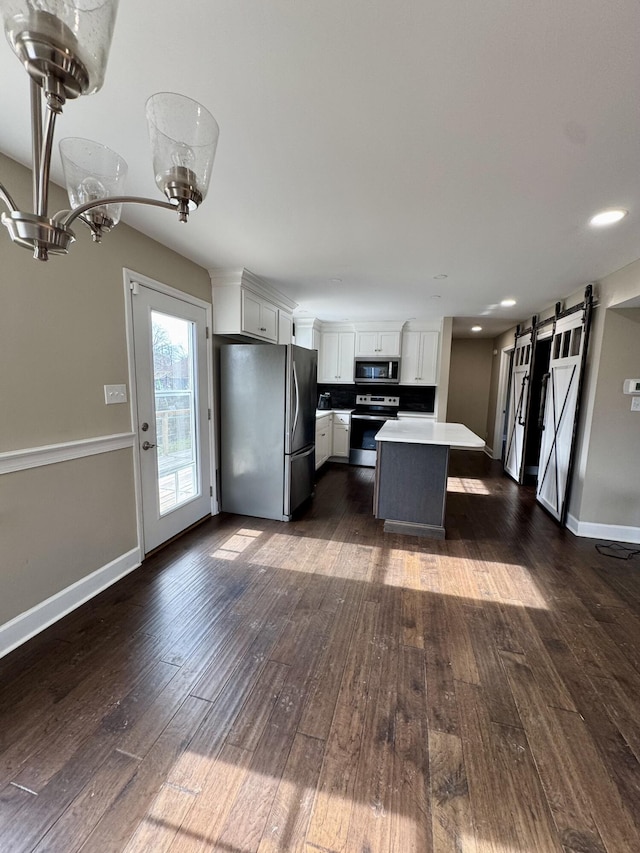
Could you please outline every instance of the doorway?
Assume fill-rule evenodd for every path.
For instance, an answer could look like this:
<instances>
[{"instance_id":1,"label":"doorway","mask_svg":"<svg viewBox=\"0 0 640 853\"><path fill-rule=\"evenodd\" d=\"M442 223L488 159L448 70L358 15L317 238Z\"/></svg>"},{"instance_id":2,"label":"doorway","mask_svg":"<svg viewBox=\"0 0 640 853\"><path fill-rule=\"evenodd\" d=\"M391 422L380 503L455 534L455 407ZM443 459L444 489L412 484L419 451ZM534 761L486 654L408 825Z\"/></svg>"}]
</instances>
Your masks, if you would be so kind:
<instances>
[{"instance_id":1,"label":"doorway","mask_svg":"<svg viewBox=\"0 0 640 853\"><path fill-rule=\"evenodd\" d=\"M529 392L530 396L527 416L526 437L524 451L524 466L523 483L531 485L536 485L538 476L541 444L544 426L543 420L544 414L544 401L550 360L551 344L551 336L544 338L536 338L534 355Z\"/></svg>"},{"instance_id":2,"label":"doorway","mask_svg":"<svg viewBox=\"0 0 640 853\"><path fill-rule=\"evenodd\" d=\"M211 374L208 332L210 308L207 304L172 288L125 271L130 339L130 381L132 392L132 425L137 437L138 528L143 552L148 553L201 519L213 513L211 409Z\"/></svg>"}]
</instances>

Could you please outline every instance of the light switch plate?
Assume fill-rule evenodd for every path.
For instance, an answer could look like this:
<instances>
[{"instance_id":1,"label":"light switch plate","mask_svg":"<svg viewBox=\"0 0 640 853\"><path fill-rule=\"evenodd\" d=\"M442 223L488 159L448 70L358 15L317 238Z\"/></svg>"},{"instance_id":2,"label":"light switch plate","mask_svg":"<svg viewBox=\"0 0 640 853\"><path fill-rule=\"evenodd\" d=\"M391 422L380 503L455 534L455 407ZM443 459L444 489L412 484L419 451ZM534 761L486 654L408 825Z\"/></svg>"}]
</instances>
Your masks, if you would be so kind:
<instances>
[{"instance_id":1,"label":"light switch plate","mask_svg":"<svg viewBox=\"0 0 640 853\"><path fill-rule=\"evenodd\" d=\"M126 403L127 401L127 389L125 384L119 385L104 385L105 404Z\"/></svg>"},{"instance_id":2,"label":"light switch plate","mask_svg":"<svg viewBox=\"0 0 640 853\"><path fill-rule=\"evenodd\" d=\"M632 398L631 405L631 411L640 411L640 396L635 396Z\"/></svg>"}]
</instances>

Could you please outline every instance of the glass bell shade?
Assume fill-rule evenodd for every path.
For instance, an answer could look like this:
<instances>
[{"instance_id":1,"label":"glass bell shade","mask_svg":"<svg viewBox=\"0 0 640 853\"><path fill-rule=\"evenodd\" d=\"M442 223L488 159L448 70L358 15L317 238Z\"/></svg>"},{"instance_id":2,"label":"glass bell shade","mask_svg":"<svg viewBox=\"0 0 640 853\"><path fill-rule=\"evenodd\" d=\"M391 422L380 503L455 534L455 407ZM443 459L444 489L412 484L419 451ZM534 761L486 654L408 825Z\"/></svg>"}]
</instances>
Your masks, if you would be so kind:
<instances>
[{"instance_id":1,"label":"glass bell shade","mask_svg":"<svg viewBox=\"0 0 640 853\"><path fill-rule=\"evenodd\" d=\"M2 0L1 6L6 36L13 49L32 76L39 82L50 75L61 82L67 97L71 98L98 91L103 83L119 0Z\"/></svg>"},{"instance_id":2,"label":"glass bell shade","mask_svg":"<svg viewBox=\"0 0 640 853\"><path fill-rule=\"evenodd\" d=\"M124 195L124 189L128 168L123 158L115 152L99 143L80 138L65 138L60 141L59 146L70 204L74 209L88 202L104 198ZM99 214L111 221L110 227L118 223L121 216L122 204L110 204L93 207L86 215L90 217Z\"/></svg>"},{"instance_id":3,"label":"glass bell shade","mask_svg":"<svg viewBox=\"0 0 640 853\"><path fill-rule=\"evenodd\" d=\"M175 93L163 92L151 96L147 101L146 110L156 185L172 201L188 201L191 209L198 206L207 194L219 133L218 123L208 110L192 99Z\"/></svg>"}]
</instances>

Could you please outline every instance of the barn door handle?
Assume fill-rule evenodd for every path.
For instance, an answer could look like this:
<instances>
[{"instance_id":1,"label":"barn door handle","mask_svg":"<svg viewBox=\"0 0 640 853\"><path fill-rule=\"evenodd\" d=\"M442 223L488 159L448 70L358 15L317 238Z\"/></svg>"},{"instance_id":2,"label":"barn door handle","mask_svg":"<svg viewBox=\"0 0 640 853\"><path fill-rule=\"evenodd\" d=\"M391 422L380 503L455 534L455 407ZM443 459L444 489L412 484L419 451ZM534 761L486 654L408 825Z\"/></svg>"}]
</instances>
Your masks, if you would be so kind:
<instances>
[{"instance_id":1,"label":"barn door handle","mask_svg":"<svg viewBox=\"0 0 640 853\"><path fill-rule=\"evenodd\" d=\"M528 373L525 373L523 377L521 389L519 406L518 415L518 422L520 426L525 427L526 423L522 418L522 413L524 408L526 408L525 401L525 393L526 383L528 379Z\"/></svg>"},{"instance_id":2,"label":"barn door handle","mask_svg":"<svg viewBox=\"0 0 640 853\"><path fill-rule=\"evenodd\" d=\"M545 428L544 423L546 400L547 385L550 378L550 373L545 373L542 378L540 403L538 417L538 429L542 431Z\"/></svg>"}]
</instances>

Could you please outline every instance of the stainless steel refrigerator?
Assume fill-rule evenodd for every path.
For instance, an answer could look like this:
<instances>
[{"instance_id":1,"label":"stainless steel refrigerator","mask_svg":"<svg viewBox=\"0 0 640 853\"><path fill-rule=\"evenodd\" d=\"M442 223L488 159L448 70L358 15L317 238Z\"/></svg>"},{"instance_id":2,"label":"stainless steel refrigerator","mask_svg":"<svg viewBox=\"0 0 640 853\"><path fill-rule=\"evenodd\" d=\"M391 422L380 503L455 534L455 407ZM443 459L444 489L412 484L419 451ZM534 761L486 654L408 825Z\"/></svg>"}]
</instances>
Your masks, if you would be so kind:
<instances>
[{"instance_id":1,"label":"stainless steel refrigerator","mask_svg":"<svg viewBox=\"0 0 640 853\"><path fill-rule=\"evenodd\" d=\"M291 345L232 344L221 347L220 363L221 483L221 506L224 511L277 520L290 520L293 513L313 492L315 473L315 424L317 365L317 351Z\"/></svg>"}]
</instances>

